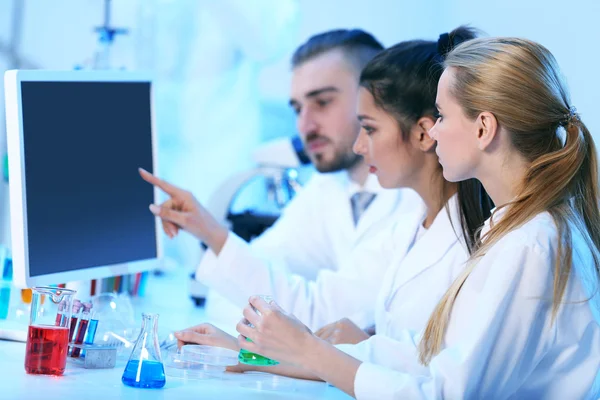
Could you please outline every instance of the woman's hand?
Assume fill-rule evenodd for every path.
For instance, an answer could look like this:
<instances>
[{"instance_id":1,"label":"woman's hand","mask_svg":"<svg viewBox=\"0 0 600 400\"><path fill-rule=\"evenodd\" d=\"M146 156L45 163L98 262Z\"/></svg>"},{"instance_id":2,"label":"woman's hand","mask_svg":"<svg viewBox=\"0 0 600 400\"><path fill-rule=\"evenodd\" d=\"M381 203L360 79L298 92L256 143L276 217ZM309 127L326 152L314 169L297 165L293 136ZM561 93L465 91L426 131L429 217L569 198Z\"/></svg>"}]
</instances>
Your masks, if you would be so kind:
<instances>
[{"instance_id":1,"label":"woman's hand","mask_svg":"<svg viewBox=\"0 0 600 400\"><path fill-rule=\"evenodd\" d=\"M254 353L260 354L278 361L297 365L301 365L305 356L314 351L314 341L318 340L307 327L292 315L286 313L274 302L267 302L259 296L251 296L249 305L243 310L244 319L238 323L237 330L241 334L238 338L238 346ZM249 339L253 342L248 342L245 338Z\"/></svg>"},{"instance_id":2,"label":"woman's hand","mask_svg":"<svg viewBox=\"0 0 600 400\"><path fill-rule=\"evenodd\" d=\"M250 305L245 308L243 312L245 318L237 324L237 329L240 334L238 341L240 347L247 350L284 363L292 364L293 369L285 365L277 365L271 368L284 375L299 377L306 379L320 379L333 384L347 393L354 397L354 385L355 377L361 362L336 348L330 344L312 334L310 330L292 315L286 313L276 304L272 301L268 303L262 298L258 296L252 296L249 301ZM247 338L253 341L248 343Z\"/></svg>"},{"instance_id":3,"label":"woman's hand","mask_svg":"<svg viewBox=\"0 0 600 400\"><path fill-rule=\"evenodd\" d=\"M173 333L178 340L178 348L186 344L195 344L206 345L230 349L235 351L239 351L238 342L236 338L208 323L205 323Z\"/></svg>"},{"instance_id":4,"label":"woman's hand","mask_svg":"<svg viewBox=\"0 0 600 400\"><path fill-rule=\"evenodd\" d=\"M356 344L365 340L371 336L347 318L343 318L343 319L327 325L318 330L315 335L320 338L327 341L332 344Z\"/></svg>"},{"instance_id":5,"label":"woman's hand","mask_svg":"<svg viewBox=\"0 0 600 400\"><path fill-rule=\"evenodd\" d=\"M229 231L219 223L196 199L190 192L186 191L158 178L140 167L139 172L142 178L149 183L159 188L171 197L159 206L151 204L149 208L152 213L161 219L164 232L171 238L175 237L181 228L203 242L217 254L219 253L225 243Z\"/></svg>"}]
</instances>

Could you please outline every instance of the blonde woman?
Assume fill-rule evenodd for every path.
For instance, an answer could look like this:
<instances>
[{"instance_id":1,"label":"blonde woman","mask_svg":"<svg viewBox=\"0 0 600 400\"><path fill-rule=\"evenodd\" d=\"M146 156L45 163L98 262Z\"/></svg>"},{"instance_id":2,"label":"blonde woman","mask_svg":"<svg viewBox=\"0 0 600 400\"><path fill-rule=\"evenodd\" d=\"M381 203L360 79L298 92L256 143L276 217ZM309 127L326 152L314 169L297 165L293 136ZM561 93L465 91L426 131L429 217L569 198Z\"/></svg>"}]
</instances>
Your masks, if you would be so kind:
<instances>
[{"instance_id":1,"label":"blonde woman","mask_svg":"<svg viewBox=\"0 0 600 400\"><path fill-rule=\"evenodd\" d=\"M273 303L268 304L258 297L252 297L238 328L240 347L293 365L333 384L359 399L431 399L435 398L468 399L597 399L600 394L600 297L598 293L600 229L596 151L592 137L571 103L554 58L546 48L531 41L509 38L484 38L463 43L448 55L438 87L437 102L439 117L430 134L437 142L437 151L446 180L479 179L498 207L484 226L465 270L450 287L433 312L423 333L396 337L393 356L398 360L392 369L355 359L313 335L308 329ZM427 297L427 288L424 284L422 296Z\"/></svg>"}]
</instances>

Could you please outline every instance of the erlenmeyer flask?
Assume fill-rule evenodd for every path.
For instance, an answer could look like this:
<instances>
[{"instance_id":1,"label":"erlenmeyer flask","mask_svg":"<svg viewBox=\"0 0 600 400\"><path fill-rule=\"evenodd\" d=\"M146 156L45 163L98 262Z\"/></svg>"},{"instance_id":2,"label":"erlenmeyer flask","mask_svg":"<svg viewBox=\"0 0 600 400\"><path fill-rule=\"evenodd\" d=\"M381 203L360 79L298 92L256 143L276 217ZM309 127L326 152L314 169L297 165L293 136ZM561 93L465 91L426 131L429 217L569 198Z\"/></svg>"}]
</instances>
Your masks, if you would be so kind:
<instances>
[{"instance_id":1,"label":"erlenmeyer flask","mask_svg":"<svg viewBox=\"0 0 600 400\"><path fill-rule=\"evenodd\" d=\"M240 349L238 356L238 361L243 364L258 366L272 366L280 364L278 361L270 359L259 354L253 353L248 351L244 349ZM264 295L259 295L263 300L269 303L273 300L272 296ZM252 306L255 312L260 315L260 313L257 309ZM245 340L250 342L252 341L248 338ZM249 325L252 326L252 324Z\"/></svg>"},{"instance_id":2,"label":"erlenmeyer flask","mask_svg":"<svg viewBox=\"0 0 600 400\"><path fill-rule=\"evenodd\" d=\"M148 314L142 313L142 328L129 359L122 377L122 382L126 385L141 388L162 388L166 382L163 363L162 362L157 333L158 314Z\"/></svg>"}]
</instances>

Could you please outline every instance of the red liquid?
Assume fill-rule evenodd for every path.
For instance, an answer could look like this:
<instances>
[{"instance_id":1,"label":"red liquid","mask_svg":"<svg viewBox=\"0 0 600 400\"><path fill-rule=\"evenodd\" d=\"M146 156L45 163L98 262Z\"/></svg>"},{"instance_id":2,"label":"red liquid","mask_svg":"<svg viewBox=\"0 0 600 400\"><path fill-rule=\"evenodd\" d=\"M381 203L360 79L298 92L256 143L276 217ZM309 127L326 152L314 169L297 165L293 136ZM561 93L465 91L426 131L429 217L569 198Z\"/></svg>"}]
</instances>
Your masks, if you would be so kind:
<instances>
[{"instance_id":1,"label":"red liquid","mask_svg":"<svg viewBox=\"0 0 600 400\"><path fill-rule=\"evenodd\" d=\"M61 326L62 321L63 317L63 314L59 312L56 317L55 324L57 326Z\"/></svg>"},{"instance_id":2,"label":"red liquid","mask_svg":"<svg viewBox=\"0 0 600 400\"><path fill-rule=\"evenodd\" d=\"M77 344L82 344L87 328L88 323L89 321L85 319L80 319L80 320L76 337L73 341ZM71 356L75 358L80 356L81 348L75 347L72 349L72 353Z\"/></svg>"},{"instance_id":3,"label":"red liquid","mask_svg":"<svg viewBox=\"0 0 600 400\"><path fill-rule=\"evenodd\" d=\"M71 324L70 324L68 340L73 341L75 341L76 338L74 334L75 329L77 325L77 316L72 316L71 319Z\"/></svg>"},{"instance_id":4,"label":"red liquid","mask_svg":"<svg viewBox=\"0 0 600 400\"><path fill-rule=\"evenodd\" d=\"M25 369L27 373L32 374L62 375L65 369L67 356L69 331L66 327L36 326L29 326L26 348L25 363Z\"/></svg>"}]
</instances>

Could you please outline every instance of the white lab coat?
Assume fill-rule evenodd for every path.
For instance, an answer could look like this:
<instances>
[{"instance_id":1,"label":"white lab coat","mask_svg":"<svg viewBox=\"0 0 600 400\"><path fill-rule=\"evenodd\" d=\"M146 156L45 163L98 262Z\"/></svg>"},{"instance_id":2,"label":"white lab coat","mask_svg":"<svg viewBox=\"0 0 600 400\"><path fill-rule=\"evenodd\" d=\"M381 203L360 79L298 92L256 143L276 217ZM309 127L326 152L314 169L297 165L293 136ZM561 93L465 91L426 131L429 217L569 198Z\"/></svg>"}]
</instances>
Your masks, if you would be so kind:
<instances>
[{"instance_id":1,"label":"white lab coat","mask_svg":"<svg viewBox=\"0 0 600 400\"><path fill-rule=\"evenodd\" d=\"M317 174L287 207L274 226L249 245L231 233L218 257L210 250L203 258L195 277L237 305L229 323L238 322L241 314L239 308L245 306L251 294L272 294L283 308L293 313L311 328L316 329L339 318L356 316L358 324L366 326L373 323L372 312L392 251L383 249L389 242L386 238L390 233L394 221L403 221L414 225L423 203L415 192L408 190L385 190L378 186L375 176L370 176L366 185L378 193L355 227L352 218L349 188L350 183L346 172L329 174ZM207 310L211 317L223 320L219 309ZM315 280L310 279L319 273Z\"/></svg>"},{"instance_id":2,"label":"white lab coat","mask_svg":"<svg viewBox=\"0 0 600 400\"><path fill-rule=\"evenodd\" d=\"M599 312L600 296L595 290L598 284L589 248L577 232L573 232L573 272L565 294L564 302L553 325L551 319L553 272L557 243L556 227L549 213L542 213L521 227L507 234L480 260L461 290L453 309L446 334L444 348L426 368L418 362L417 346L421 336L405 331L398 334L395 341L389 339L385 357L378 357L379 365L364 361L357 371L354 388L357 399L566 399L597 399L599 394L600 342ZM435 276L420 284L421 298L427 298L431 284L435 284ZM381 350L384 346L381 341L377 348ZM594 294L590 301L581 302ZM489 229L489 222L484 229Z\"/></svg>"},{"instance_id":3,"label":"white lab coat","mask_svg":"<svg viewBox=\"0 0 600 400\"><path fill-rule=\"evenodd\" d=\"M389 357L389 347L394 345L393 338L400 338L405 330L423 331L431 313L443 295L462 270L469 256L461 229L458 200L456 194L448 201L448 207L440 211L427 231L415 242L418 225L408 228L399 224L395 227L394 240L398 245L394 253L393 260L385 275L374 312L377 335L356 345L343 344L336 347L362 361L367 361L377 364L386 364ZM401 364L403 360L392 360Z\"/></svg>"}]
</instances>

